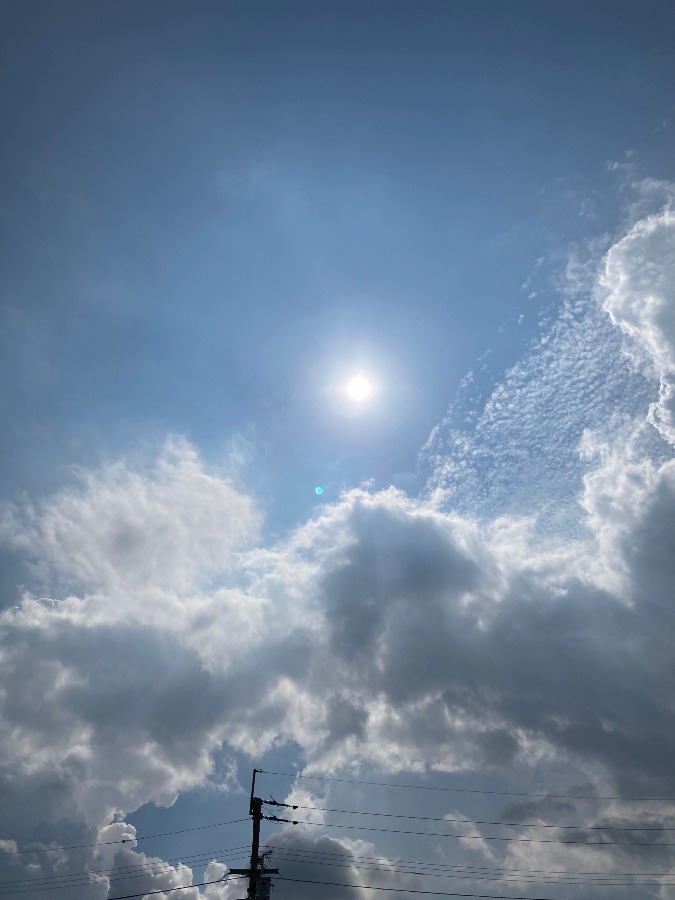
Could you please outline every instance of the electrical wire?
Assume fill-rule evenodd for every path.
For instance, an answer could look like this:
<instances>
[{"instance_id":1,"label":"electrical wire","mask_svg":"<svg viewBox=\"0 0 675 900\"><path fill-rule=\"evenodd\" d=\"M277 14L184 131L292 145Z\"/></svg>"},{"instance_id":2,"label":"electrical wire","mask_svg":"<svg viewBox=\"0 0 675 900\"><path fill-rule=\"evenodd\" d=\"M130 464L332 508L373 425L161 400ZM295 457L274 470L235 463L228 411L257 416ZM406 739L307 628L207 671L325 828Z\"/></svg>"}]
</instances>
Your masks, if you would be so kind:
<instances>
[{"instance_id":1,"label":"electrical wire","mask_svg":"<svg viewBox=\"0 0 675 900\"><path fill-rule=\"evenodd\" d=\"M224 861L236 851L248 850L247 846L210 851L185 857L173 857L167 860L140 863L132 866L118 867L104 871L100 870L59 875L0 882L0 896L5 896L9 894L28 893L50 889L57 890L92 884L91 876L108 877L114 875L129 879L151 875L165 874L175 868L175 864L181 864L192 866L207 864L218 857L217 861ZM237 853L237 859L242 854Z\"/></svg>"},{"instance_id":2,"label":"electrical wire","mask_svg":"<svg viewBox=\"0 0 675 900\"><path fill-rule=\"evenodd\" d=\"M445 868L465 870L487 870L497 872L506 872L532 874L568 875L568 871L556 870L515 869L503 867L487 866L476 866L461 864L440 863L431 861L391 859L386 858L388 863L397 863L403 865L425 866L431 868ZM299 854L315 857L319 863L325 859L363 860L381 862L384 857L357 856L348 851L341 853L333 853L329 851L318 851L301 848L284 847L272 844L262 844L262 850L272 850L277 854ZM648 871L644 872L613 872L613 873L582 870L575 873L577 875L590 876L594 875L615 877L648 876L667 876L673 874L669 871L665 872Z\"/></svg>"},{"instance_id":3,"label":"electrical wire","mask_svg":"<svg viewBox=\"0 0 675 900\"><path fill-rule=\"evenodd\" d=\"M417 785L330 777L326 776L270 771L257 769L257 773L273 776L280 776L298 779L310 779L341 783L418 790L489 795L535 797L555 799L567 799L634 802L654 802L675 803L675 797L628 797L585 795L522 792L459 788L425 785Z\"/></svg>"},{"instance_id":4,"label":"electrical wire","mask_svg":"<svg viewBox=\"0 0 675 900\"><path fill-rule=\"evenodd\" d=\"M298 856L284 857L287 863L298 863L308 865L336 866L344 868L368 869L428 876L449 878L468 873L472 876L479 874L485 874L495 877L510 877L527 878L541 875L545 878L558 876L565 877L587 877L584 873L518 869L508 869L504 867L457 865L450 863L430 863L401 860L391 860L384 857L377 858L369 857L357 857L339 862L335 862L310 855L306 858ZM588 877L597 876L601 878L621 878L623 873L594 872L596 873L587 873Z\"/></svg>"},{"instance_id":5,"label":"electrical wire","mask_svg":"<svg viewBox=\"0 0 675 900\"><path fill-rule=\"evenodd\" d=\"M655 826L623 826L601 825L592 826L544 824L463 819L451 817L431 817L402 814L328 808L290 804L282 804L282 806L293 809L354 815L361 815L402 819L438 822L447 822L529 828L541 828L575 830L628 831L641 831L660 832L675 831L675 827ZM279 805L275 802L263 801L264 804Z\"/></svg>"},{"instance_id":6,"label":"electrical wire","mask_svg":"<svg viewBox=\"0 0 675 900\"><path fill-rule=\"evenodd\" d=\"M240 846L229 848L222 848L214 850L201 852L197 854L186 856L169 857L156 863L146 862L115 868L115 872L122 872L133 871L140 867L145 868L150 865L169 865L182 862L188 864L194 860L196 865L201 857L212 856L224 856L242 851L249 852L249 845L238 845ZM107 871L93 870L70 873L58 876L59 879L64 878L81 876L85 876L90 874L99 875L107 874ZM16 881L0 880L0 889L10 884L19 883ZM39 881L43 879L39 878L33 879L28 879L32 884L33 880Z\"/></svg>"},{"instance_id":7,"label":"electrical wire","mask_svg":"<svg viewBox=\"0 0 675 900\"><path fill-rule=\"evenodd\" d=\"M383 871L427 877L465 878L525 881L537 883L600 884L613 884L627 886L635 884L634 880L626 882L626 878L641 878L668 875L672 873L651 872L631 873L594 872L587 873L581 872L507 869L503 867L470 866L430 863L417 861L385 860L381 857L354 857L350 859L343 857L343 861L338 863L330 862L319 854L315 855L309 850L307 859L291 856L285 862L312 865L325 865L376 871ZM640 881L639 885L652 884L661 885L667 883L662 880L657 882ZM284 848L276 848L283 861ZM412 870L410 866L416 866L426 871L418 871ZM388 863L385 867L371 864L384 862ZM360 860L364 860L369 864L363 865ZM299 851L300 855L305 855L306 851ZM623 878L620 882L612 879ZM399 866L392 865L399 862Z\"/></svg>"},{"instance_id":8,"label":"electrical wire","mask_svg":"<svg viewBox=\"0 0 675 900\"><path fill-rule=\"evenodd\" d=\"M419 871L408 868L398 868L390 866L364 865L356 863L339 863L310 859L295 859L287 861L305 865L320 865L360 871L385 872L389 874L464 880L485 881L496 881L508 883L554 884L558 885L631 887L638 886L664 886L675 885L675 881L655 881L615 880L617 876L604 875L600 877L591 879L578 876L574 873L564 873L562 878L551 875L538 876L507 871L495 872L477 870L472 872L432 871Z\"/></svg>"},{"instance_id":9,"label":"electrical wire","mask_svg":"<svg viewBox=\"0 0 675 900\"><path fill-rule=\"evenodd\" d=\"M556 828L570 830L669 832L675 829L663 826L623 826L601 825L592 826L543 824L444 818L284 804L277 804L275 800L262 803L309 811L316 811L347 815L362 815L411 820L526 828ZM596 841L547 839L452 834L369 827L356 825L286 820L273 815L263 817L273 822L327 827L376 832L475 840L567 844L590 846L609 846L650 847L675 846L675 842ZM535 880L541 883L557 874L570 878L592 875L607 878L627 877L666 876L670 873L557 873L540 870L520 870L486 871L490 867L455 867L472 871L471 875L460 874L456 871L427 872L393 869L389 868L385 870L412 875L443 877L530 879L537 874L544 878ZM579 799L617 800L622 798L545 794L527 794L521 792L486 791L365 781L354 779L344 779L257 770L261 774L317 779L331 781L413 789L483 794ZM4 855L53 852L132 843L242 823L246 818L202 825L161 833L79 845L47 847L0 852ZM88 879L84 883L90 883L91 876L105 876L111 873L90 871L24 881L0 882L0 895L5 895L10 891L21 893L76 886L76 879ZM172 866L168 860L149 865L145 863L114 871L126 878L160 874ZM197 865L207 858L248 848L243 846L213 853L180 858L180 863ZM360 859L373 860L378 858L354 857L349 864L355 868L377 871L377 867L359 866L353 860ZM672 798L629 798L636 801L667 801ZM404 865L430 866L434 864L405 861L397 861ZM293 852L292 848L274 848L279 852ZM619 884L614 882L596 880L590 883ZM446 896L469 896L450 893ZM139 869L144 870L139 874L132 874ZM325 865L339 865L329 863L324 860ZM568 881L556 883L581 883Z\"/></svg>"},{"instance_id":10,"label":"electrical wire","mask_svg":"<svg viewBox=\"0 0 675 900\"><path fill-rule=\"evenodd\" d=\"M542 897L518 897L511 894L507 895L499 895L453 892L445 892L403 888L395 888L314 880L290 878L281 878L282 881L329 886L336 886L367 890L414 894L423 894L436 896L478 898L482 900L560 900L560 898ZM126 898L111 898L111 900L126 900Z\"/></svg>"},{"instance_id":11,"label":"electrical wire","mask_svg":"<svg viewBox=\"0 0 675 900\"><path fill-rule=\"evenodd\" d=\"M225 878L220 878L213 881L204 882L173 888L165 888L158 890L143 891L135 894L127 895L123 898L122 897L110 898L110 900L125 900L132 897L144 897L149 894L166 893L172 891L204 886L224 882ZM20 894L35 893L58 889L66 887L70 888L91 885L93 886L97 882L80 882L75 884L52 886L48 885L37 888L32 888L25 890L17 890L10 896L15 896ZM142 875L130 876L130 878L143 877L143 875L160 874L165 874L164 873L143 873ZM245 876L226 876L229 878L239 878Z\"/></svg>"},{"instance_id":12,"label":"electrical wire","mask_svg":"<svg viewBox=\"0 0 675 900\"><path fill-rule=\"evenodd\" d=\"M604 846L653 847L675 846L675 842L634 842L567 840L561 840L553 838L530 838L499 836L467 835L416 831L397 829L388 829L346 824L330 823L319 823L300 820L289 820L276 817L264 816L266 820L281 823L319 827L366 831L371 832L403 834L418 836L429 836L468 840L543 843L553 843L565 845Z\"/></svg>"},{"instance_id":13,"label":"electrical wire","mask_svg":"<svg viewBox=\"0 0 675 900\"><path fill-rule=\"evenodd\" d=\"M189 885L171 888L164 888L160 890L154 890L114 897L107 899L110 900L134 900L134 898L142 898L146 896L157 894L168 893L181 890L186 890L190 888L206 886L224 882L222 878L211 881L208 881ZM512 900L518 900L518 898L512 898ZM240 876L232 876L236 877Z\"/></svg>"},{"instance_id":14,"label":"electrical wire","mask_svg":"<svg viewBox=\"0 0 675 900\"><path fill-rule=\"evenodd\" d=\"M0 851L0 855L17 855L31 853L40 853L78 849L83 849L101 846L107 846L119 844L132 843L140 841L186 833L201 830L241 823L249 820L245 817L240 819L198 826L157 834L131 837L110 841L97 842L88 844L65 846L55 846L40 848L9 851L5 850Z\"/></svg>"}]
</instances>

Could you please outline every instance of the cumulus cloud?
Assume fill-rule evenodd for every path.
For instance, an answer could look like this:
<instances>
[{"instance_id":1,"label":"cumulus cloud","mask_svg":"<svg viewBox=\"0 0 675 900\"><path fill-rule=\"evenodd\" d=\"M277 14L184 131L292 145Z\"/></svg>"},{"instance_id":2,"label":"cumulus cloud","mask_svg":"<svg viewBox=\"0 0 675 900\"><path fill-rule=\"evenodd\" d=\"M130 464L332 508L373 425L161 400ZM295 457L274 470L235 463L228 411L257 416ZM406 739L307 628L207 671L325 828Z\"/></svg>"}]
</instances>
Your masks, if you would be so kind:
<instances>
[{"instance_id":1,"label":"cumulus cloud","mask_svg":"<svg viewBox=\"0 0 675 900\"><path fill-rule=\"evenodd\" d=\"M489 532L391 490L374 495L355 490L296 533L280 555L258 561L250 592L271 591L265 600L271 613L259 641L267 641L269 666L255 671L253 689L243 687L253 673L252 659L242 650L225 669L210 668L208 654L174 628L110 622L107 610L95 617L105 598L70 599L54 609L26 599L20 610L5 614L5 673L12 705L7 708L6 757L30 762L33 772L54 770L77 787L79 805L106 814L154 799L162 803L207 777L214 749L226 738L239 748L280 739L301 741L311 761L334 766L344 761L347 748L393 770L431 764L449 769L499 767L554 748L640 774L647 759L652 777L669 778L666 683L672 674L662 624L667 598L663 590L637 597L636 586L649 566L651 583L669 583L668 532L643 541L640 531L667 512L674 471L668 464L639 494L622 500L634 516L607 547L620 553L631 607L589 580L598 570L595 541L544 546L502 523ZM225 638L230 610L210 606L213 631ZM322 566L305 562L310 541L321 549ZM280 627L289 596L296 601L284 632ZM124 727L111 742L110 730L123 709ZM244 709L254 692L260 699L252 712ZM620 652L625 666L610 663ZM665 669L651 665L658 654ZM653 570L654 558L666 571Z\"/></svg>"},{"instance_id":2,"label":"cumulus cloud","mask_svg":"<svg viewBox=\"0 0 675 900\"><path fill-rule=\"evenodd\" d=\"M654 778L662 789L671 783L667 758L673 746L666 686L673 674L668 658L669 636L658 629L665 612L663 594L635 597L631 608L589 580L597 569L595 540L579 541L575 547L533 544L516 554L501 530L494 539L469 524L389 491L373 496L356 491L310 527L326 529L321 541L336 546L334 557L325 560L321 577L309 576L308 595L320 598L324 623L317 636L306 679L331 702L335 682L360 712L360 751L387 769L417 768L426 764L452 769L528 764L533 755L556 752L609 766L617 777ZM306 742L311 759L334 765L345 759L321 741ZM658 505L671 470L665 467L661 478L642 501L646 520ZM630 559L631 586L640 579L648 562L635 549ZM664 667L652 667L646 647L653 646ZM321 735L321 719L307 733ZM302 577L302 564L297 563L294 581ZM630 533L631 546L638 548L637 535ZM636 530L645 519L636 515ZM612 660L621 655L622 667Z\"/></svg>"},{"instance_id":3,"label":"cumulus cloud","mask_svg":"<svg viewBox=\"0 0 675 900\"><path fill-rule=\"evenodd\" d=\"M327 837L315 837L296 832L282 832L269 840L268 846L274 849L273 858L283 867L283 879L275 883L275 895L282 899L294 897L312 899L320 891L322 896L340 900L346 897L365 900L367 893L354 886L362 883L359 872L355 868L353 855L344 843ZM345 886L314 884L310 882L323 882L335 881Z\"/></svg>"},{"instance_id":4,"label":"cumulus cloud","mask_svg":"<svg viewBox=\"0 0 675 900\"><path fill-rule=\"evenodd\" d=\"M675 446L675 214L671 208L667 208L659 213L637 222L625 236L611 247L606 257L602 284L606 291L604 306L614 322L631 337L643 352L649 368L654 371L659 380L659 398L650 405L649 419L671 444Z\"/></svg>"},{"instance_id":5,"label":"cumulus cloud","mask_svg":"<svg viewBox=\"0 0 675 900\"><path fill-rule=\"evenodd\" d=\"M46 588L56 583L66 590L119 592L152 586L181 592L226 570L235 550L251 542L256 536L260 518L249 496L236 491L227 478L206 471L194 448L182 439L170 439L149 472L132 468L125 460L107 465L97 472L80 470L78 486L63 490L42 504L5 505L0 526L5 543L16 550L21 550Z\"/></svg>"},{"instance_id":6,"label":"cumulus cloud","mask_svg":"<svg viewBox=\"0 0 675 900\"><path fill-rule=\"evenodd\" d=\"M121 896L132 894L154 893L162 900L168 900L172 896L179 896L188 900L199 900L201 894L198 887L189 887L193 884L192 869L180 863L175 866L167 865L162 859L146 856L145 854L122 848L115 853L111 869L107 877L108 885L108 896ZM188 888L177 893L169 893L170 890L177 887Z\"/></svg>"},{"instance_id":7,"label":"cumulus cloud","mask_svg":"<svg viewBox=\"0 0 675 900\"><path fill-rule=\"evenodd\" d=\"M0 615L0 779L11 806L0 807L0 839L42 849L54 844L90 845L115 816L150 802L165 804L208 779L223 745L254 756L277 744L297 744L310 771L333 771L366 763L385 771L565 772L606 779L618 794L675 794L675 730L672 584L675 576L675 460L645 456L644 423L633 423L630 442L618 445L599 428L580 427L578 530L541 537L530 516L498 515L482 519L395 491L349 490L272 548L254 548L259 521L254 502L221 473L208 470L195 449L183 441L171 441L150 470L122 462L81 474L77 484L44 501L4 508L3 541L30 561L37 582L64 585L63 603L46 604L30 594ZM606 256L606 309L647 355L662 385L649 419L670 440L673 343L671 243L672 217L667 212L638 224ZM187 866L168 867L124 845L105 858L69 853L4 862L14 872L90 872L101 897L128 890L128 870L133 863L142 889L157 890L193 883ZM303 833L292 838L320 850L329 839ZM233 887L224 882L206 892L212 898L233 898ZM607 397L596 387L588 396L606 409ZM581 359L596 360L589 336ZM513 849L514 864L524 862L525 849ZM349 884L365 883L347 868Z\"/></svg>"}]
</instances>

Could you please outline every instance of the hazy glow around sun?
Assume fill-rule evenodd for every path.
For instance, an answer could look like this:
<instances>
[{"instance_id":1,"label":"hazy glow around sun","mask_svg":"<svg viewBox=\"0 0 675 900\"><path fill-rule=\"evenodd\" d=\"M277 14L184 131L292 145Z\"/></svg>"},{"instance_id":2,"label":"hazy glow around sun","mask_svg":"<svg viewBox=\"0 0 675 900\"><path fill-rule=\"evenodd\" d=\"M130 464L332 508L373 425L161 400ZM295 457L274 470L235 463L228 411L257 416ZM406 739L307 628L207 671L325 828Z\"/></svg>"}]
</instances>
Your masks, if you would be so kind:
<instances>
[{"instance_id":1,"label":"hazy glow around sun","mask_svg":"<svg viewBox=\"0 0 675 900\"><path fill-rule=\"evenodd\" d=\"M364 375L356 375L350 379L346 386L346 392L351 399L357 402L361 402L368 398L372 391L372 386L369 380Z\"/></svg>"}]
</instances>

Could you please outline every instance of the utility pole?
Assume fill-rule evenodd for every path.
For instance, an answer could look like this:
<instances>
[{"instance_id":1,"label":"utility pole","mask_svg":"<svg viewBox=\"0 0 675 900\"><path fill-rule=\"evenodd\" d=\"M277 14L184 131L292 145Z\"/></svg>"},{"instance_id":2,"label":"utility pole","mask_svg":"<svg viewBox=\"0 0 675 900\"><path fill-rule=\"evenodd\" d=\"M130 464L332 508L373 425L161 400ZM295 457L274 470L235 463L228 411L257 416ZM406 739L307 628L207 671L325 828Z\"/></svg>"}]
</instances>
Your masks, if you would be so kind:
<instances>
[{"instance_id":1,"label":"utility pole","mask_svg":"<svg viewBox=\"0 0 675 900\"><path fill-rule=\"evenodd\" d=\"M259 852L260 830L260 824L263 818L262 806L263 800L255 796L255 785L256 775L260 770L254 768L251 787L249 813L252 818L252 840L250 864L248 869L230 869L231 874L243 875L248 876L249 882L247 894L247 900L263 900L262 895L267 892L260 890L265 876L279 873L278 869L265 868L264 853L261 857Z\"/></svg>"}]
</instances>

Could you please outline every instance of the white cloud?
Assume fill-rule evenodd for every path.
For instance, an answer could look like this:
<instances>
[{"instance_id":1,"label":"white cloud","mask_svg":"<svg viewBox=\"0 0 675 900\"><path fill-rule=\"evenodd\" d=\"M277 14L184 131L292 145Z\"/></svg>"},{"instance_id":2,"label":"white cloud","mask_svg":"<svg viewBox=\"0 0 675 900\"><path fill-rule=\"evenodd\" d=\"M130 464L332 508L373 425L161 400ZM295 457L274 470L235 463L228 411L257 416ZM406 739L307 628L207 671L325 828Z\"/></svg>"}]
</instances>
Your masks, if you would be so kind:
<instances>
[{"instance_id":1,"label":"white cloud","mask_svg":"<svg viewBox=\"0 0 675 900\"><path fill-rule=\"evenodd\" d=\"M446 506L488 522L498 514L537 515L540 529L552 533L574 529L578 516L575 500L582 488L584 467L576 449L585 429L596 428L619 439L635 417L643 413L652 391L652 384L626 363L621 336L594 300L576 293L565 301L556 321L492 390L475 422L466 423L453 410L436 431L422 459L430 469L428 491ZM588 287L588 272L584 272L580 290Z\"/></svg>"},{"instance_id":2,"label":"white cloud","mask_svg":"<svg viewBox=\"0 0 675 900\"><path fill-rule=\"evenodd\" d=\"M483 837L478 826L471 822L466 814L458 810L453 810L445 815L449 823L449 827L454 830L460 835L459 844L465 850L479 855L488 862L493 862L497 859L496 852Z\"/></svg>"},{"instance_id":3,"label":"white cloud","mask_svg":"<svg viewBox=\"0 0 675 900\"><path fill-rule=\"evenodd\" d=\"M460 402L433 431L420 457L429 472L428 493L435 501L487 522L497 513L536 515L539 529L551 533L573 530L578 520L575 502L581 491L585 465L576 452L585 430L598 430L615 445L631 438L635 420L643 417L651 402L650 420L667 436L672 403L672 372L675 365L674 284L675 260L674 185L646 179L633 187L636 199L630 211L634 224L612 244L606 235L573 253L560 286L563 298L556 320L546 325L525 354L490 391L479 415L466 417L466 405ZM641 455L661 461L671 457L673 451L651 431L640 431ZM660 398L654 402L654 378L661 381ZM469 401L469 393L463 388L459 395ZM639 350L641 365L635 365Z\"/></svg>"},{"instance_id":4,"label":"white cloud","mask_svg":"<svg viewBox=\"0 0 675 900\"><path fill-rule=\"evenodd\" d=\"M398 873L387 859L377 854L372 844L361 841L337 839L323 835L293 828L285 830L273 836L268 842L268 846L274 847L273 859L283 870L283 878L275 882L275 896L282 900L286 898L315 898L319 890L322 897L339 899L349 895L356 900L362 900L371 895L369 891L358 886L380 886L403 888L412 886L410 879ZM359 856L371 857L364 861L359 861ZM338 882L331 885L324 882Z\"/></svg>"},{"instance_id":5,"label":"white cloud","mask_svg":"<svg viewBox=\"0 0 675 900\"><path fill-rule=\"evenodd\" d=\"M178 896L187 900L199 900L201 894L198 887L189 888L193 883L192 869L181 863L173 867L157 857L151 857L141 852L121 848L116 853L108 877L108 896L120 896L153 892L159 900L165 900ZM169 893L171 888L186 887L189 889Z\"/></svg>"},{"instance_id":6,"label":"white cloud","mask_svg":"<svg viewBox=\"0 0 675 900\"><path fill-rule=\"evenodd\" d=\"M28 559L32 558L46 587L56 583L68 590L105 591L113 594L151 587L179 592L203 584L232 566L233 552L255 539L260 518L250 498L236 491L227 478L206 471L193 448L182 439L170 439L149 472L135 470L124 460L106 466L97 472L79 471L81 485L61 491L45 503L18 507L5 506L2 531L5 542L23 551Z\"/></svg>"},{"instance_id":7,"label":"white cloud","mask_svg":"<svg viewBox=\"0 0 675 900\"><path fill-rule=\"evenodd\" d=\"M2 532L5 542L30 561L41 584L62 584L70 593L55 607L25 595L20 606L1 613L0 772L14 812L0 811L2 840L33 841L36 822L51 823L54 844L65 843L63 820L72 822L83 845L119 811L130 811L149 801L165 804L211 777L214 756L223 745L256 755L278 743L296 742L311 768L328 771L368 764L385 771L507 771L525 776L536 765L548 772L607 778L617 791L675 794L672 760L675 755L672 585L675 581L675 461L645 455L644 426L622 419L629 445L618 445L608 421L621 378L612 349L608 386L596 383L609 358L596 349L589 323L599 321L585 308L580 319L568 311L546 345L493 394L480 425L481 440L524 434L527 451L539 458L552 443L541 431L558 426L579 466L574 507L582 521L573 533L540 535L531 516L484 515L482 522L395 491L349 491L272 548L251 548L259 522L254 503L222 474L207 471L193 447L172 441L149 470L122 462L82 474L79 483L43 502L7 509ZM615 321L639 343L662 383L651 420L671 439L671 381L675 367L671 217L665 213L637 225L609 251L605 271L606 303ZM186 866L158 872L152 859L125 847L103 859L100 892L123 889L122 862L142 865L147 890L192 883ZM569 416L559 427L544 400L562 392ZM93 870L92 857L65 856L66 871ZM234 896L225 882L206 894L215 898ZM54 871L58 856L39 863L45 876ZM518 448L502 448L497 471ZM5 865L24 873L34 859Z\"/></svg>"},{"instance_id":8,"label":"white cloud","mask_svg":"<svg viewBox=\"0 0 675 900\"><path fill-rule=\"evenodd\" d=\"M671 444L675 446L675 213L669 208L640 221L619 241L610 249L606 257L603 285L607 292L604 304L614 323L627 333L644 352L650 368L654 370L660 382L659 399L650 405L649 419Z\"/></svg>"},{"instance_id":9,"label":"white cloud","mask_svg":"<svg viewBox=\"0 0 675 900\"><path fill-rule=\"evenodd\" d=\"M672 575L666 546L661 552L653 523L669 515L672 477L670 464L641 480L627 476L623 499L613 456L588 479L586 504L597 538L542 544L524 523L502 518L487 531L391 490L376 494L354 491L310 521L273 552L251 557L250 609L260 628L248 650L234 645L224 666L216 666L209 642L201 640L205 610L213 638L227 647L233 610L219 592L178 598L171 609L184 612L151 622L127 621L128 600L113 612L106 594L70 598L54 609L26 598L21 609L5 612L5 761L30 781L59 775L77 807L98 823L116 809L129 810L151 799L165 803L209 776L213 752L224 741L252 752L276 740L296 740L316 765L335 767L354 757L366 758L389 770L425 767L467 769L526 764L525 753L545 753L547 745L640 780L646 752L651 776L668 783L665 750L675 738L668 732L663 689L672 672L658 619L665 613L666 590L639 596L640 579L665 586ZM625 596L616 598L597 588L598 551L622 561ZM265 669L253 663L257 644L266 643ZM617 671L610 658L620 651L625 665ZM235 612L245 619L244 595ZM617 510L619 530L607 510ZM662 657L663 669L650 664ZM259 617L260 602L269 615Z\"/></svg>"}]
</instances>

